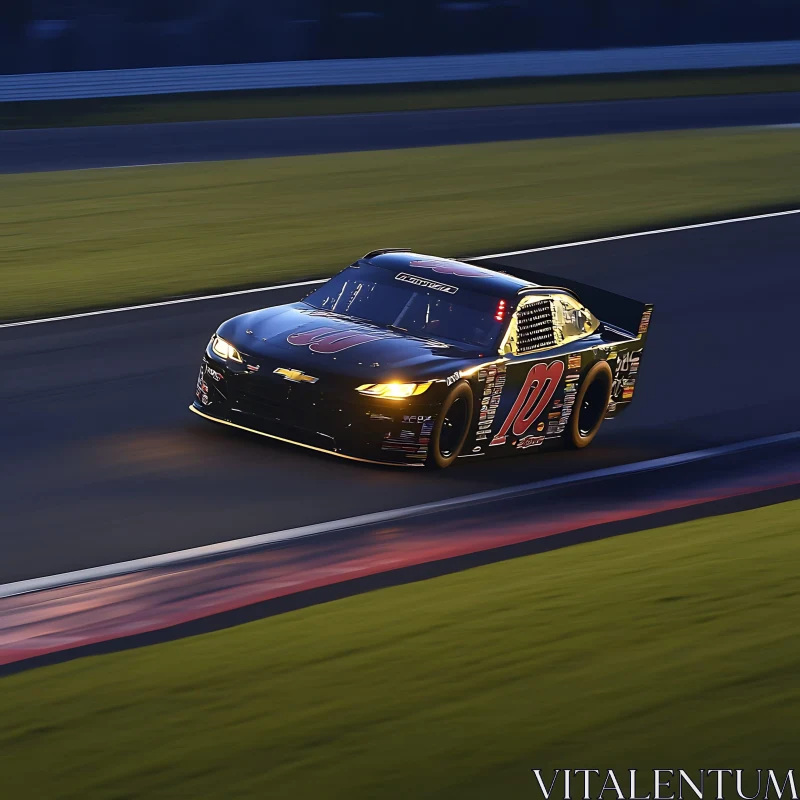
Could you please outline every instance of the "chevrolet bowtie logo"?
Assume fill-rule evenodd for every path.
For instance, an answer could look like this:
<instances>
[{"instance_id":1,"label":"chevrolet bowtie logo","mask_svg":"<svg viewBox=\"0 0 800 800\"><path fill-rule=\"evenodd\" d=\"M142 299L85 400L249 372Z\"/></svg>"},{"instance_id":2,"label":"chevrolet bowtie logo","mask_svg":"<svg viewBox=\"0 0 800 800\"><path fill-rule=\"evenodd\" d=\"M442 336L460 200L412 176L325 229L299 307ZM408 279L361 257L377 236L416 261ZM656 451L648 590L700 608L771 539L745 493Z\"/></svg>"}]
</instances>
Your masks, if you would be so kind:
<instances>
[{"instance_id":1,"label":"chevrolet bowtie logo","mask_svg":"<svg viewBox=\"0 0 800 800\"><path fill-rule=\"evenodd\" d=\"M299 370L284 368L277 368L273 372L282 376L287 380L294 382L302 383L304 382L313 384L317 382L319 378L309 375L308 375Z\"/></svg>"}]
</instances>

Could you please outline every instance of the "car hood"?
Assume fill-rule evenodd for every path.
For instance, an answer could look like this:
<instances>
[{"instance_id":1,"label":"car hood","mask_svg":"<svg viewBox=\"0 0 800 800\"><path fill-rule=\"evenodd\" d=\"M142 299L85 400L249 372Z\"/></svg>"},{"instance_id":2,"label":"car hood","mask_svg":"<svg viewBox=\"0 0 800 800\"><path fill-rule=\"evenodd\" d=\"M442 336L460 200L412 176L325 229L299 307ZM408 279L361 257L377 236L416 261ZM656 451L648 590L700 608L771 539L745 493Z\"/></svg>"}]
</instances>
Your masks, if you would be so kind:
<instances>
[{"instance_id":1,"label":"car hood","mask_svg":"<svg viewBox=\"0 0 800 800\"><path fill-rule=\"evenodd\" d=\"M228 320L220 327L218 333L237 348L247 360L277 363L288 368L340 374L374 381L405 380L445 377L457 370L493 355L478 348L415 337L345 316L317 310L301 302L247 313Z\"/></svg>"}]
</instances>

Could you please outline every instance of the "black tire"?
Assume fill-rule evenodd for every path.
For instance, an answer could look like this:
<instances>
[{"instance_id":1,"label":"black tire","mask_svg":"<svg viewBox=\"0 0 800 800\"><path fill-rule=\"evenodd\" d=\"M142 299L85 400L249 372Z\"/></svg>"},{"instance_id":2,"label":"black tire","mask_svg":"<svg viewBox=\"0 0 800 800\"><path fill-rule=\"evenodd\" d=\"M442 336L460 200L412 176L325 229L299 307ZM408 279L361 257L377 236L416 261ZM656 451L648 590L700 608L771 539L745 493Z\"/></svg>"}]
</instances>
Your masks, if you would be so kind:
<instances>
[{"instance_id":1,"label":"black tire","mask_svg":"<svg viewBox=\"0 0 800 800\"><path fill-rule=\"evenodd\" d=\"M611 397L613 378L612 372L607 362L601 361L592 366L586 375L577 393L568 429L567 441L570 446L577 449L583 448L590 444L595 437L605 416Z\"/></svg>"},{"instance_id":2,"label":"black tire","mask_svg":"<svg viewBox=\"0 0 800 800\"><path fill-rule=\"evenodd\" d=\"M473 417L474 402L472 390L467 382L461 381L455 385L445 399L435 422L431 435L427 464L430 466L442 469L450 466L460 454L468 435Z\"/></svg>"}]
</instances>

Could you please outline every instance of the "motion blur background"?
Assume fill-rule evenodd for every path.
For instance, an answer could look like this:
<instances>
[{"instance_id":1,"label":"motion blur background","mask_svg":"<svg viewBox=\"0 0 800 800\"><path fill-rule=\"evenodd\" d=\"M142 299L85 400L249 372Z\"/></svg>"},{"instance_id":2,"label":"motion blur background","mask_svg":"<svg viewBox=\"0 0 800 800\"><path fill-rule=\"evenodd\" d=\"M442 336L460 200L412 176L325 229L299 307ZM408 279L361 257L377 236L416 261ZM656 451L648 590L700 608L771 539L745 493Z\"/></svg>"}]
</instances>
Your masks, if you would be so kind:
<instances>
[{"instance_id":1,"label":"motion blur background","mask_svg":"<svg viewBox=\"0 0 800 800\"><path fill-rule=\"evenodd\" d=\"M800 468L796 358L800 226L800 0L0 0L0 529L0 793L4 798L169 797L531 797L533 767L796 768L800 598ZM344 461L199 420L188 413L202 352L221 321L256 308L292 302L367 251L389 245L561 275L656 305L633 404L584 450L485 461L477 453L448 471L393 470Z\"/></svg>"},{"instance_id":2,"label":"motion blur background","mask_svg":"<svg viewBox=\"0 0 800 800\"><path fill-rule=\"evenodd\" d=\"M398 56L420 56L452 54L782 40L800 37L800 4L794 0L526 0L360 0L86 0L8 0L0 13L0 73L52 72L187 65Z\"/></svg>"}]
</instances>

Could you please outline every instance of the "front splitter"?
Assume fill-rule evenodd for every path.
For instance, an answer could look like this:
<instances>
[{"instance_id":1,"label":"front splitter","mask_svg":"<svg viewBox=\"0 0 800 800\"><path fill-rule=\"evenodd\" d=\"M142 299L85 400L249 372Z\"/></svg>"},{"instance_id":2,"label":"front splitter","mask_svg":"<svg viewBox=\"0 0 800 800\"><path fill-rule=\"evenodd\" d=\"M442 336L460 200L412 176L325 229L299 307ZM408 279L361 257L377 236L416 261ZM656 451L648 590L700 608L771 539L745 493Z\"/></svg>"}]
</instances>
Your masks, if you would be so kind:
<instances>
[{"instance_id":1,"label":"front splitter","mask_svg":"<svg viewBox=\"0 0 800 800\"><path fill-rule=\"evenodd\" d=\"M261 436L314 451L341 458L358 462L384 466L407 467L424 467L424 463L405 463L373 460L341 453L331 450L318 447L235 423L203 413L193 405L189 405L189 410L205 419Z\"/></svg>"}]
</instances>

